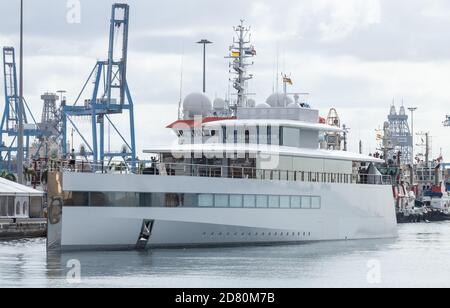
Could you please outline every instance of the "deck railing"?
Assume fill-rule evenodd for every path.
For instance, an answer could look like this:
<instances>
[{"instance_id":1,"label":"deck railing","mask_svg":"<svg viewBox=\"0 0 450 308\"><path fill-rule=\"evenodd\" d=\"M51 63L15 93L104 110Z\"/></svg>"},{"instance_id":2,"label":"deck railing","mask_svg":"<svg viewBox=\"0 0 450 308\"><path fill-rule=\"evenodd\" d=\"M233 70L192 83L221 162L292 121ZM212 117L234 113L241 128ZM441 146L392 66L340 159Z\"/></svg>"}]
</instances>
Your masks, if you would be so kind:
<instances>
[{"instance_id":1,"label":"deck railing","mask_svg":"<svg viewBox=\"0 0 450 308\"><path fill-rule=\"evenodd\" d=\"M161 176L175 176L198 177L221 178L262 180L325 183L359 184L380 185L392 185L392 179L390 176L359 174L331 173L318 172L298 171L271 169L260 169L248 167L210 165L187 164L171 163L140 162L135 164L123 164L109 166L101 164L96 164L85 161L77 161L74 166L67 162L53 162L47 167L51 171L82 173L124 174L135 174ZM146 168L146 164L152 166Z\"/></svg>"}]
</instances>

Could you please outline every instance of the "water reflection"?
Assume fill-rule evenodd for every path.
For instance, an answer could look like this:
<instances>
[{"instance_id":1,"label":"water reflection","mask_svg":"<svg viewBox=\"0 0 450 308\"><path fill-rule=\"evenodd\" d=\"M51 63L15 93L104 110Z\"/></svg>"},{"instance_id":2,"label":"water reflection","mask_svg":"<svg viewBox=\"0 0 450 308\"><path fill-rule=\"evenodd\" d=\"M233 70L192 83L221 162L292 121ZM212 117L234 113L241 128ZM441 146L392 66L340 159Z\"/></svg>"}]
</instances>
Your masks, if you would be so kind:
<instances>
[{"instance_id":1,"label":"water reflection","mask_svg":"<svg viewBox=\"0 0 450 308\"><path fill-rule=\"evenodd\" d=\"M367 282L368 261L375 260L380 263L382 277L381 286L450 286L448 278L450 267L447 261L450 250L450 223L443 224L425 224L400 226L400 238L389 240L372 240L337 242L323 242L304 245L211 249L165 250L110 252L83 252L58 254L52 253L46 254L44 240L0 242L0 286L64 287L69 286L98 287L274 287L343 287L347 286L366 287L374 286ZM72 285L67 279L70 269L67 265L74 260L80 263L81 284Z\"/></svg>"},{"instance_id":2,"label":"water reflection","mask_svg":"<svg viewBox=\"0 0 450 308\"><path fill-rule=\"evenodd\" d=\"M266 278L269 274L272 280L293 280L314 275L314 273L322 271L325 264L330 264L335 260L350 255L366 254L386 249L397 240L373 240L371 241L339 242L329 242L290 246L279 246L213 249L161 250L148 251L100 252L88 252L53 254L48 256L47 265L49 278L55 277L64 278L67 271L66 266L70 260L79 260L82 267L81 272L83 279L96 281L106 279L110 277L134 277L148 286L158 286L158 279L163 278L162 284L169 279L186 281L190 278L194 279L216 280L224 282L241 278L252 281L257 281ZM133 284L133 280L126 282Z\"/></svg>"}]
</instances>

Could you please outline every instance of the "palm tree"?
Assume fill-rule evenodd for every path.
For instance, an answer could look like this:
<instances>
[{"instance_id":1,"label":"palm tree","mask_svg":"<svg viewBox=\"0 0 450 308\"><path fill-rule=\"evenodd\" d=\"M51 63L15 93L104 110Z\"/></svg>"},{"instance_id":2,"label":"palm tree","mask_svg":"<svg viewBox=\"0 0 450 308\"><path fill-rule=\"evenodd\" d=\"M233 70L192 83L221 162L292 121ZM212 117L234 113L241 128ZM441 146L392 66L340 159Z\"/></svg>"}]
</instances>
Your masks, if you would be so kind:
<instances>
[{"instance_id":1,"label":"palm tree","mask_svg":"<svg viewBox=\"0 0 450 308\"><path fill-rule=\"evenodd\" d=\"M0 178L2 178L13 182L17 182L17 179L15 175L5 170L0 173Z\"/></svg>"}]
</instances>

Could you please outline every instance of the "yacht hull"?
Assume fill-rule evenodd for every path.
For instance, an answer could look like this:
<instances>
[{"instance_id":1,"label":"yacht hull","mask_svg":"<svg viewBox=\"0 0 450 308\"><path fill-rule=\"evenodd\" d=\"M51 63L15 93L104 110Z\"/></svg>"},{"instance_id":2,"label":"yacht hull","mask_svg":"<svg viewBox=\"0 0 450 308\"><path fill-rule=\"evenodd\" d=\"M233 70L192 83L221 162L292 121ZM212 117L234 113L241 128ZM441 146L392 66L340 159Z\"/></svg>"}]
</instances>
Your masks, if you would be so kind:
<instances>
[{"instance_id":1,"label":"yacht hull","mask_svg":"<svg viewBox=\"0 0 450 308\"><path fill-rule=\"evenodd\" d=\"M286 181L268 181L236 179L123 175L83 175L72 174L64 176L64 191L89 191L89 187L95 187L99 191L123 191L156 192L167 191L181 193L237 193L258 195L262 193L284 195L296 194L321 196L321 209L245 208L211 208L119 207L96 207L90 206L76 207L64 206L62 214L61 235L61 250L92 250L133 249L141 246L143 225L147 223L149 228L143 247L156 248L245 245L262 245L298 243L317 241L348 240L391 238L397 237L397 228L393 197L390 186L294 182Z\"/></svg>"}]
</instances>

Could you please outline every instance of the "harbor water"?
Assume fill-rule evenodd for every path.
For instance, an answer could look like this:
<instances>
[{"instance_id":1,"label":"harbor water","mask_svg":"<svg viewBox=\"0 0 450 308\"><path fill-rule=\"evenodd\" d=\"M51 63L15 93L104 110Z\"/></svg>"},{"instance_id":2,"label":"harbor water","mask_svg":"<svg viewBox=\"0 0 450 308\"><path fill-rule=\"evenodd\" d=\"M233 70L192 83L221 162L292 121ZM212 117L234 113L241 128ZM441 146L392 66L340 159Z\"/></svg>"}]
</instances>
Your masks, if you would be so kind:
<instances>
[{"instance_id":1,"label":"harbor water","mask_svg":"<svg viewBox=\"0 0 450 308\"><path fill-rule=\"evenodd\" d=\"M282 288L287 287L450 287L450 222L425 224L408 224L399 226L399 238L390 240L373 240L338 242L327 242L290 246L213 249L203 249L109 252L82 252L47 256L45 246L45 239L40 239L0 242L0 287L192 287L196 288L223 287L243 288L254 287Z\"/></svg>"}]
</instances>

